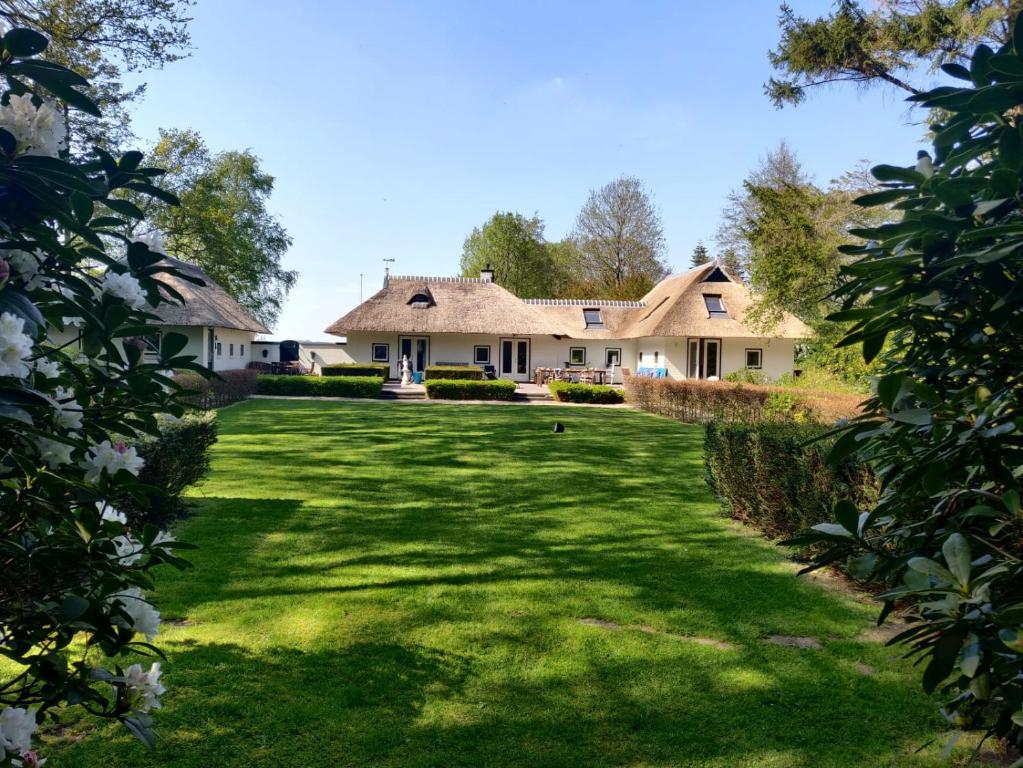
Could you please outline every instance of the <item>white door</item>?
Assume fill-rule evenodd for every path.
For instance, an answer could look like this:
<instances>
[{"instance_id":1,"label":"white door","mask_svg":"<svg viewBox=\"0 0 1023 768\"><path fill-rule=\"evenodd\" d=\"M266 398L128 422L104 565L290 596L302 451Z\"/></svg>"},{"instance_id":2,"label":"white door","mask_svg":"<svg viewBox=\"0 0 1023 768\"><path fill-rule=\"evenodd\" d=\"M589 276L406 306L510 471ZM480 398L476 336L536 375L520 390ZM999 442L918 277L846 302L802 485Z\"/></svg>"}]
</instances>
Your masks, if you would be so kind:
<instances>
[{"instance_id":1,"label":"white door","mask_svg":"<svg viewBox=\"0 0 1023 768\"><path fill-rule=\"evenodd\" d=\"M526 339L502 339L501 343L500 364L500 374L502 378L508 378L518 381L525 381L529 379L530 340Z\"/></svg>"}]
</instances>

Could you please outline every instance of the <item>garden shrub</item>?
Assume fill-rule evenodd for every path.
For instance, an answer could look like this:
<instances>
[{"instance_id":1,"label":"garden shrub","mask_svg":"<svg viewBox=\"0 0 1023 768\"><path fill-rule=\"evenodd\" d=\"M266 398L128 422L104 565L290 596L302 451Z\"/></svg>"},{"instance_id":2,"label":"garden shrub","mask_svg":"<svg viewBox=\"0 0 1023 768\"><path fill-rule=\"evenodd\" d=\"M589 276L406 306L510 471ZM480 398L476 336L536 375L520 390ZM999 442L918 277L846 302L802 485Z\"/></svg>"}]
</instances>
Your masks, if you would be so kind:
<instances>
[{"instance_id":1,"label":"garden shrub","mask_svg":"<svg viewBox=\"0 0 1023 768\"><path fill-rule=\"evenodd\" d=\"M381 396L384 380L375 376L358 377L354 376L327 377L303 375L276 375L260 374L257 378L257 393L263 395L294 396L344 397L357 398L377 398Z\"/></svg>"},{"instance_id":2,"label":"garden shrub","mask_svg":"<svg viewBox=\"0 0 1023 768\"><path fill-rule=\"evenodd\" d=\"M426 368L425 373L425 379L462 380L468 380L481 381L485 378L483 369L477 366L431 366Z\"/></svg>"},{"instance_id":3,"label":"garden shrub","mask_svg":"<svg viewBox=\"0 0 1023 768\"><path fill-rule=\"evenodd\" d=\"M509 401L514 398L516 387L515 382L506 380L486 380L482 381L437 379L426 379L425 384L427 398L432 399L465 400L492 400Z\"/></svg>"},{"instance_id":4,"label":"garden shrub","mask_svg":"<svg viewBox=\"0 0 1023 768\"><path fill-rule=\"evenodd\" d=\"M256 383L258 372L253 369L239 369L216 372L211 378L187 372L175 374L174 380L190 392L186 398L189 403L201 409L214 409L223 407L245 399L256 393Z\"/></svg>"},{"instance_id":5,"label":"garden shrub","mask_svg":"<svg viewBox=\"0 0 1023 768\"><path fill-rule=\"evenodd\" d=\"M218 430L216 418L212 412L188 414L180 419L161 419L159 426L159 434L147 437L137 445L139 456L145 461L138 475L139 481L156 489L148 493L144 503L128 494L115 505L127 515L130 523L140 528L150 523L164 530L170 523L187 515L187 507L182 495L187 488L200 482L210 471L211 449L217 440Z\"/></svg>"},{"instance_id":6,"label":"garden shrub","mask_svg":"<svg viewBox=\"0 0 1023 768\"><path fill-rule=\"evenodd\" d=\"M600 404L618 404L624 402L624 391L610 386L553 381L548 384L549 390L556 400L563 402Z\"/></svg>"},{"instance_id":7,"label":"garden shrub","mask_svg":"<svg viewBox=\"0 0 1023 768\"><path fill-rule=\"evenodd\" d=\"M768 378L762 371L746 368L742 368L738 370L727 374L723 378L724 381L732 383L738 383L760 385L764 385L768 383Z\"/></svg>"},{"instance_id":8,"label":"garden shrub","mask_svg":"<svg viewBox=\"0 0 1023 768\"><path fill-rule=\"evenodd\" d=\"M125 191L177 205L175 196L155 186L163 171L143 165L143 153L132 151L118 157L94 146L84 161L67 154L66 120L73 109L100 116L83 78L57 64L35 58L49 47L46 38L30 29L11 28L0 34L0 200L0 447L0 765L39 766L46 760L34 750L34 733L42 723L83 713L120 723L151 747L154 742L151 711L159 707L164 688L159 663L127 663L131 654L162 655L152 643L160 628L160 614L149 599L158 565L188 566L175 552L186 546L155 527L130 520L111 503L130 494L143 498L152 491L137 477L145 467L140 441L159 436L162 416L184 416L181 388L166 371L206 372L193 356L181 354L189 341L182 333L164 332L153 357L144 354L137 339L158 333L153 313L177 295L160 279L168 274L197 283L167 260L160 235L145 224L143 211L124 197Z\"/></svg>"},{"instance_id":9,"label":"garden shrub","mask_svg":"<svg viewBox=\"0 0 1023 768\"><path fill-rule=\"evenodd\" d=\"M357 376L361 377L370 376L377 376L384 379L388 378L390 367L387 363L346 363L342 364L321 365L320 370L322 376Z\"/></svg>"},{"instance_id":10,"label":"garden shrub","mask_svg":"<svg viewBox=\"0 0 1023 768\"><path fill-rule=\"evenodd\" d=\"M940 693L948 723L957 730L978 730L1023 748L1023 514L1021 510L1021 468L1023 464L1023 293L1023 216L1020 193L1023 176L1023 16L1015 19L1012 40L996 52L979 45L968 68L955 63L942 66L962 87L943 87L910 97L942 120L932 126L933 156L921 152L914 166L879 165L872 170L883 189L858 199L859 205L893 205L904 213L899 221L853 232L864 244L841 248L850 258L836 294L844 307L830 319L853 325L841 344L861 347L865 362L879 361L876 388L863 413L841 432L830 455L835 462L852 453L875 465L884 491L874 506L846 498L834 506L834 521L818 525L793 542L828 545L812 567L851 560L886 590L880 621L899 605L909 623L895 641L907 644L922 670L923 689Z\"/></svg>"},{"instance_id":11,"label":"garden shrub","mask_svg":"<svg viewBox=\"0 0 1023 768\"><path fill-rule=\"evenodd\" d=\"M731 516L755 527L772 537L792 536L816 524L830 520L834 504L841 498L855 498L860 503L869 503L877 499L877 482L871 469L865 464L848 459L837 465L828 464L827 457L833 440L820 440L827 430L824 426L781 422L737 423L713 422L707 424L705 442L705 463L709 484L722 501Z\"/></svg>"}]
</instances>

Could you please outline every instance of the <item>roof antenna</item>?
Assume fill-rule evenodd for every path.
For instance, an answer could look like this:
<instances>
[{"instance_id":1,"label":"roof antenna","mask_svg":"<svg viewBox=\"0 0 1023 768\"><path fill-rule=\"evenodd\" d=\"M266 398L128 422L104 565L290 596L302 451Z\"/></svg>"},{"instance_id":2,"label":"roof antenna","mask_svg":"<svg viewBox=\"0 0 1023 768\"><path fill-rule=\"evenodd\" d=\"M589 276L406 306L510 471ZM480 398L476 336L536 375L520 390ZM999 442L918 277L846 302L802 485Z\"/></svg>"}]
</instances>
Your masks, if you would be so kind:
<instances>
[{"instance_id":1,"label":"roof antenna","mask_svg":"<svg viewBox=\"0 0 1023 768\"><path fill-rule=\"evenodd\" d=\"M385 273L384 280L383 284L384 288L388 287L389 281L389 264L395 262L395 258L385 258L381 260L385 263Z\"/></svg>"}]
</instances>

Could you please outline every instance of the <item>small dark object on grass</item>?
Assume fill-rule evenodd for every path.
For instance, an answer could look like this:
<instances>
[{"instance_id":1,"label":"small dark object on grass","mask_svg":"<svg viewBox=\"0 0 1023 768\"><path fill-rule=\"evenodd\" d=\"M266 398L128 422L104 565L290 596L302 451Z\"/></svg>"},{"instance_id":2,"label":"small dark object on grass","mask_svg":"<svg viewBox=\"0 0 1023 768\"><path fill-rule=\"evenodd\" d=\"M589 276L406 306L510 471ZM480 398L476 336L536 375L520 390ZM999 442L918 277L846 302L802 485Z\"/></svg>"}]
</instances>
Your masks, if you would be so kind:
<instances>
[{"instance_id":1,"label":"small dark object on grass","mask_svg":"<svg viewBox=\"0 0 1023 768\"><path fill-rule=\"evenodd\" d=\"M556 433L563 433L565 430L565 425L560 422L555 422L553 431Z\"/></svg>"}]
</instances>

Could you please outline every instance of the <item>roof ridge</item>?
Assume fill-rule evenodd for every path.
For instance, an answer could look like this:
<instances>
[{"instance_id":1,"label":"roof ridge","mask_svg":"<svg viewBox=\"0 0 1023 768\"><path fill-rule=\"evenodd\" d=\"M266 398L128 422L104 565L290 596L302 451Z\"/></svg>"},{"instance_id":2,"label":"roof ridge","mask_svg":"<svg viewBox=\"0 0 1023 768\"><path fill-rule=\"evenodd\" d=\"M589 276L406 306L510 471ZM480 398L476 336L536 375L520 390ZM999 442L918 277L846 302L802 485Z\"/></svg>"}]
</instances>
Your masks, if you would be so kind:
<instances>
[{"instance_id":1,"label":"roof ridge","mask_svg":"<svg viewBox=\"0 0 1023 768\"><path fill-rule=\"evenodd\" d=\"M542 298L529 298L521 300L526 304L548 306L569 306L596 307L641 308L646 306L645 302L637 300L586 299L564 299Z\"/></svg>"},{"instance_id":2,"label":"roof ridge","mask_svg":"<svg viewBox=\"0 0 1023 768\"><path fill-rule=\"evenodd\" d=\"M477 283L486 284L494 282L492 280L476 277L446 276L428 276L406 275L389 275L388 279L393 281L398 280L402 281L435 282L462 283Z\"/></svg>"}]
</instances>

